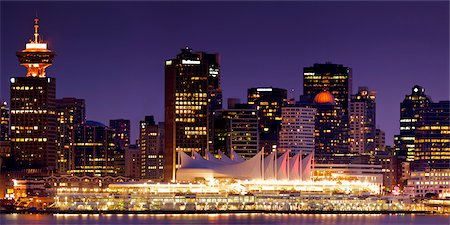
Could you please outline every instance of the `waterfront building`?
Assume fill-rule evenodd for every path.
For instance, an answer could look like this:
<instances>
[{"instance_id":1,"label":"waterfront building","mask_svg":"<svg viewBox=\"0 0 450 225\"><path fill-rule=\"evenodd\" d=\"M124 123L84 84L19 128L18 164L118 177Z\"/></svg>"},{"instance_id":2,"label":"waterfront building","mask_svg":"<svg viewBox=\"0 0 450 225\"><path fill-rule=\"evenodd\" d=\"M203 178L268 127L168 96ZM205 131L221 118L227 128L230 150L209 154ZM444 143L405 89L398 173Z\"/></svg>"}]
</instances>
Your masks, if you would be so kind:
<instances>
[{"instance_id":1,"label":"waterfront building","mask_svg":"<svg viewBox=\"0 0 450 225\"><path fill-rule=\"evenodd\" d=\"M213 126L213 111L222 108L222 92L220 84L220 69L219 54L210 54L202 52L193 53L191 49L186 47L173 59L165 60L165 139L164 162L164 181L175 180L176 152L198 152L203 155L207 149L213 147Z\"/></svg>"},{"instance_id":2,"label":"waterfront building","mask_svg":"<svg viewBox=\"0 0 450 225\"><path fill-rule=\"evenodd\" d=\"M367 87L359 87L357 94L351 96L351 100L349 106L349 144L350 152L362 154L369 154L374 155L375 145L374 141L376 132L376 106L375 99L376 95L375 91L369 91Z\"/></svg>"},{"instance_id":3,"label":"waterfront building","mask_svg":"<svg viewBox=\"0 0 450 225\"><path fill-rule=\"evenodd\" d=\"M163 162L164 156L161 136L161 132L164 128L157 125L156 124L153 116L145 116L144 120L140 122L140 127L139 146L141 153L141 164L140 166L141 178L148 179L159 180L163 178Z\"/></svg>"},{"instance_id":4,"label":"waterfront building","mask_svg":"<svg viewBox=\"0 0 450 225\"><path fill-rule=\"evenodd\" d=\"M114 120L110 120L109 123L109 127L115 130L115 139L114 137L116 147L123 150L124 149L130 145L130 120L120 119L116 119Z\"/></svg>"},{"instance_id":5,"label":"waterfront building","mask_svg":"<svg viewBox=\"0 0 450 225\"><path fill-rule=\"evenodd\" d=\"M34 37L30 42L26 44L26 48L16 54L21 65L27 67L27 72L26 77L12 77L10 80L10 99L10 118L11 142L12 156L16 162L15 167L29 173L45 175L56 169L57 157L57 147L56 143L57 127L55 101L56 83L54 78L47 77L45 69L52 65L55 53L48 49L47 43L43 42L39 35L39 18L35 18Z\"/></svg>"},{"instance_id":6,"label":"waterfront building","mask_svg":"<svg viewBox=\"0 0 450 225\"><path fill-rule=\"evenodd\" d=\"M267 87L248 88L247 96L248 104L255 105L258 113L259 128L259 149L264 148L268 153L275 149L278 143L279 134L281 127L281 123L282 119L281 114L281 107L287 104L287 89Z\"/></svg>"},{"instance_id":7,"label":"waterfront building","mask_svg":"<svg viewBox=\"0 0 450 225\"><path fill-rule=\"evenodd\" d=\"M9 141L10 132L9 129L9 120L10 114L9 107L6 101L1 100L0 103L0 142L7 141Z\"/></svg>"},{"instance_id":8,"label":"waterfront building","mask_svg":"<svg viewBox=\"0 0 450 225\"><path fill-rule=\"evenodd\" d=\"M132 179L139 180L141 177L141 161L142 157L141 150L137 145L129 145L129 146L125 148L125 177L131 178Z\"/></svg>"},{"instance_id":9,"label":"waterfront building","mask_svg":"<svg viewBox=\"0 0 450 225\"><path fill-rule=\"evenodd\" d=\"M220 151L231 157L233 152L246 159L250 158L257 154L258 150L258 120L257 111L254 105L242 104L232 104L230 109L215 110L214 131L214 150L213 154L218 155Z\"/></svg>"},{"instance_id":10,"label":"waterfront building","mask_svg":"<svg viewBox=\"0 0 450 225\"><path fill-rule=\"evenodd\" d=\"M80 126L75 129L74 169L68 171L69 174L77 176L114 176L118 174L118 170L122 170L122 168L117 168L116 159L121 157L116 155L114 140L114 130L99 122L87 120L86 123Z\"/></svg>"},{"instance_id":11,"label":"waterfront building","mask_svg":"<svg viewBox=\"0 0 450 225\"><path fill-rule=\"evenodd\" d=\"M314 152L315 144L314 140L315 138L315 120L316 110L315 108L295 106L288 106L286 107L282 107L282 119L280 135L279 140L279 145L278 152L285 152L289 151L292 156L298 153L302 152L302 154L309 154Z\"/></svg>"},{"instance_id":12,"label":"waterfront building","mask_svg":"<svg viewBox=\"0 0 450 225\"><path fill-rule=\"evenodd\" d=\"M74 170L74 161L73 157L74 149L75 129L85 123L86 114L85 111L85 99L69 98L63 98L61 99L56 99L56 103L57 127L57 172L61 174L66 174L70 170Z\"/></svg>"},{"instance_id":13,"label":"waterfront building","mask_svg":"<svg viewBox=\"0 0 450 225\"><path fill-rule=\"evenodd\" d=\"M447 164L447 168L443 169L411 171L410 178L408 181L408 185L405 189L410 191L404 191L413 197L433 197L441 199L448 199L450 196L450 170Z\"/></svg>"}]
</instances>

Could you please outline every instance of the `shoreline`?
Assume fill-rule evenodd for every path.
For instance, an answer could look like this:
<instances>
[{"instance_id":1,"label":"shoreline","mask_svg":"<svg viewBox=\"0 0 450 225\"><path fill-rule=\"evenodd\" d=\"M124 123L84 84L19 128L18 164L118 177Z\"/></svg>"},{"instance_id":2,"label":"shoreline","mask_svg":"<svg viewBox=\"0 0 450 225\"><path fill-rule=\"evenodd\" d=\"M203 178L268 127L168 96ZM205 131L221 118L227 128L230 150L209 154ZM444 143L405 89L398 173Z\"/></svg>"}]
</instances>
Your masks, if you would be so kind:
<instances>
[{"instance_id":1,"label":"shoreline","mask_svg":"<svg viewBox=\"0 0 450 225\"><path fill-rule=\"evenodd\" d=\"M74 215L77 214L92 214L90 215L99 214L131 214L129 215L138 214L146 214L150 215L163 214L227 214L359 214L357 215L366 214L370 215L377 214L389 215L394 214L405 214L412 215L410 214L443 215L449 215L445 213L425 211L385 211L387 210L379 211L330 211L308 210L299 211L285 210L216 210L157 210L135 211L110 210L106 211L94 211L90 210L88 211L82 210L78 211L70 210L65 211L59 210L35 210L31 211L5 210L1 210L0 214L53 214L51 215L70 214Z\"/></svg>"}]
</instances>

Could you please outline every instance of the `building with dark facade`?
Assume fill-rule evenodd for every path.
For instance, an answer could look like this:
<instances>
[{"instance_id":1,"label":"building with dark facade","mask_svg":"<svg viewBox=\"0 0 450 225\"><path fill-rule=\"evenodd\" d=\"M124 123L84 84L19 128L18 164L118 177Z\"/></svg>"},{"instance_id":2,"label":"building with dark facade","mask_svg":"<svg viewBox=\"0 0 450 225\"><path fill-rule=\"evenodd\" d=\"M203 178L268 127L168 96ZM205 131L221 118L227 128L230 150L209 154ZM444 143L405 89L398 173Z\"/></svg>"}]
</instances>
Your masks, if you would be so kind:
<instances>
[{"instance_id":1,"label":"building with dark facade","mask_svg":"<svg viewBox=\"0 0 450 225\"><path fill-rule=\"evenodd\" d=\"M424 115L428 108L429 103L433 100L425 94L425 90L422 86L415 85L412 89L411 95L406 95L404 100L400 105L400 134L395 136L395 144L396 154L405 158L405 160L409 162L414 160L416 129L418 127L424 123Z\"/></svg>"},{"instance_id":2,"label":"building with dark facade","mask_svg":"<svg viewBox=\"0 0 450 225\"><path fill-rule=\"evenodd\" d=\"M315 146L314 150L315 152L315 162L324 164L331 163L349 163L352 159L346 155L349 153L347 143L348 135L342 123L344 123L344 111L341 105L337 104L332 94L326 91L318 94L312 99L308 96L302 96L298 105L305 107L311 107L316 109L315 120L315 133L314 131L315 138L314 142Z\"/></svg>"},{"instance_id":3,"label":"building with dark facade","mask_svg":"<svg viewBox=\"0 0 450 225\"><path fill-rule=\"evenodd\" d=\"M142 156L141 155L141 151L137 145L129 145L125 150L125 176L132 179L139 180L141 177L141 160Z\"/></svg>"},{"instance_id":4,"label":"building with dark facade","mask_svg":"<svg viewBox=\"0 0 450 225\"><path fill-rule=\"evenodd\" d=\"M352 92L352 68L337 64L333 64L328 62L324 64L315 64L311 67L305 67L303 71L303 95L306 96L306 95L315 96L323 91L327 91L331 93L335 98L336 104L341 105L345 116L348 117L348 111L350 99Z\"/></svg>"},{"instance_id":5,"label":"building with dark facade","mask_svg":"<svg viewBox=\"0 0 450 225\"><path fill-rule=\"evenodd\" d=\"M9 141L10 132L9 129L9 121L10 113L9 106L6 101L2 101L4 100L0 101L0 142L3 141Z\"/></svg>"},{"instance_id":6,"label":"building with dark facade","mask_svg":"<svg viewBox=\"0 0 450 225\"><path fill-rule=\"evenodd\" d=\"M116 159L121 157L117 156L116 149L114 142L114 130L99 122L93 121L86 121L86 123L80 126L75 129L74 169L68 171L69 174L77 176L116 176L122 168L117 168Z\"/></svg>"},{"instance_id":7,"label":"building with dark facade","mask_svg":"<svg viewBox=\"0 0 450 225\"><path fill-rule=\"evenodd\" d=\"M14 77L10 79L10 116L11 144L12 156L15 161L16 168L21 169L27 173L42 174L48 174L56 169L57 155L57 147L56 143L57 127L55 99L56 83L54 78L47 77L45 69L52 65L55 54L47 48L47 43L43 42L39 36L38 29L39 29L38 20L36 17L34 28L34 38L30 42L26 44L26 48L16 54L21 65L27 67L27 72L26 77Z\"/></svg>"},{"instance_id":8,"label":"building with dark facade","mask_svg":"<svg viewBox=\"0 0 450 225\"><path fill-rule=\"evenodd\" d=\"M287 89L267 87L248 88L247 96L247 100L249 105L255 105L258 113L259 127L259 148L264 148L266 152L270 152L278 145L279 134L281 127L281 120L282 122L281 113L281 107L287 104Z\"/></svg>"},{"instance_id":9,"label":"building with dark facade","mask_svg":"<svg viewBox=\"0 0 450 225\"><path fill-rule=\"evenodd\" d=\"M362 154L374 154L375 147L376 123L376 103L375 101L376 95L375 91L369 91L367 87L359 87L357 94L351 96L351 100L349 106L349 147L351 152Z\"/></svg>"},{"instance_id":10,"label":"building with dark facade","mask_svg":"<svg viewBox=\"0 0 450 225\"><path fill-rule=\"evenodd\" d=\"M110 120L109 125L109 127L115 130L115 143L116 147L123 150L124 149L130 145L130 120L121 119L118 119L114 120Z\"/></svg>"},{"instance_id":11,"label":"building with dark facade","mask_svg":"<svg viewBox=\"0 0 450 225\"><path fill-rule=\"evenodd\" d=\"M163 160L164 155L160 133L161 127L155 123L153 116L146 116L144 120L140 122L140 128L139 145L141 152L141 178L148 179L157 180L161 180L163 177Z\"/></svg>"},{"instance_id":12,"label":"building with dark facade","mask_svg":"<svg viewBox=\"0 0 450 225\"><path fill-rule=\"evenodd\" d=\"M232 158L232 151L244 158L249 159L256 155L259 150L258 145L258 120L257 111L254 105L240 104L235 104L227 109L218 110L215 112L214 129L214 152L211 153L218 155L220 150L221 151Z\"/></svg>"},{"instance_id":13,"label":"building with dark facade","mask_svg":"<svg viewBox=\"0 0 450 225\"><path fill-rule=\"evenodd\" d=\"M186 47L173 59L165 61L165 140L164 163L164 181L175 180L176 152L181 151L188 152L197 151L203 155L205 150L213 146L212 126L213 120L213 111L222 108L222 97L220 83L220 68L219 55L200 52L193 53L190 48Z\"/></svg>"},{"instance_id":14,"label":"building with dark facade","mask_svg":"<svg viewBox=\"0 0 450 225\"><path fill-rule=\"evenodd\" d=\"M420 126L416 127L414 143L415 143L414 156L414 161L411 165L411 170L420 170L449 169L450 161L450 101L440 101L435 103L431 102L428 105L427 109L423 115L423 122Z\"/></svg>"},{"instance_id":15,"label":"building with dark facade","mask_svg":"<svg viewBox=\"0 0 450 225\"><path fill-rule=\"evenodd\" d=\"M85 123L86 114L85 111L85 99L69 98L63 98L61 99L56 99L56 104L57 126L57 172L61 174L66 174L70 170L74 170L74 154L73 156L74 151L75 129Z\"/></svg>"}]
</instances>

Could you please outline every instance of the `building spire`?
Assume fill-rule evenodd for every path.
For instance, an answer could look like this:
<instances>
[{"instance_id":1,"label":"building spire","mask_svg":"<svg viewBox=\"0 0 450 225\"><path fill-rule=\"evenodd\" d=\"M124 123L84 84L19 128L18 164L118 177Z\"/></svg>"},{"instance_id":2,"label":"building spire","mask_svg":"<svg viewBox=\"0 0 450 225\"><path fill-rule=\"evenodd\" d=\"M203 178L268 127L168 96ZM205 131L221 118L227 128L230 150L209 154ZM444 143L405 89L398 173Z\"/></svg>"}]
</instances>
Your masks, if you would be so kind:
<instances>
[{"instance_id":1,"label":"building spire","mask_svg":"<svg viewBox=\"0 0 450 225\"><path fill-rule=\"evenodd\" d=\"M38 21L39 23L39 18L37 16L37 12L36 14L36 18L34 20L35 23L34 28L34 43L39 43L39 31L38 33L39 28Z\"/></svg>"}]
</instances>

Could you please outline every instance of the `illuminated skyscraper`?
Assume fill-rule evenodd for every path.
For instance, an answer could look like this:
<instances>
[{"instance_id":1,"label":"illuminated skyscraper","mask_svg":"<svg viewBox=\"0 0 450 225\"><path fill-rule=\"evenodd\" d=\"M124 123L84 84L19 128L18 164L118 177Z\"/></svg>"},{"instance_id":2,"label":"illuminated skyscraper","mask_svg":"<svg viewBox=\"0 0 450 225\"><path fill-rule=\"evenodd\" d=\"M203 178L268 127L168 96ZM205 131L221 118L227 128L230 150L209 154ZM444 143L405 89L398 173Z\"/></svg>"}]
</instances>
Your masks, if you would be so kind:
<instances>
[{"instance_id":1,"label":"illuminated skyscraper","mask_svg":"<svg viewBox=\"0 0 450 225\"><path fill-rule=\"evenodd\" d=\"M420 86L416 85L412 88L412 92L410 95L406 95L404 100L400 105L400 134L395 136L395 146L396 154L402 156L406 157L406 161L413 161L414 159L415 144L416 128L424 123L424 115L428 108L429 103L431 102L431 98L425 95L425 89Z\"/></svg>"},{"instance_id":2,"label":"illuminated skyscraper","mask_svg":"<svg viewBox=\"0 0 450 225\"><path fill-rule=\"evenodd\" d=\"M9 122L10 112L9 107L6 101L0 101L0 141L9 141L9 134L10 136L9 127Z\"/></svg>"},{"instance_id":3,"label":"illuminated skyscraper","mask_svg":"<svg viewBox=\"0 0 450 225\"><path fill-rule=\"evenodd\" d=\"M315 96L321 92L326 91L330 92L334 97L337 104L342 106L343 111L345 116L348 117L348 111L350 99L352 92L352 69L338 64L333 64L328 62L324 64L315 64L311 67L305 67L303 75L303 95L306 96L306 95Z\"/></svg>"},{"instance_id":4,"label":"illuminated skyscraper","mask_svg":"<svg viewBox=\"0 0 450 225\"><path fill-rule=\"evenodd\" d=\"M81 176L104 176L111 175L109 176L117 175L122 168L116 168L116 158L118 158L115 151L114 138L114 130L101 123L94 121L86 121L86 123L80 126L75 129L75 136L74 165L74 169L67 172L70 174Z\"/></svg>"},{"instance_id":5,"label":"illuminated skyscraper","mask_svg":"<svg viewBox=\"0 0 450 225\"><path fill-rule=\"evenodd\" d=\"M109 127L115 130L115 143L116 147L123 150L130 145L130 120L121 119L117 119L115 120L110 120L109 125Z\"/></svg>"},{"instance_id":6,"label":"illuminated skyscraper","mask_svg":"<svg viewBox=\"0 0 450 225\"><path fill-rule=\"evenodd\" d=\"M243 157L248 159L256 155L259 149L258 146L258 120L257 111L253 105L241 104L235 104L227 109L217 110L215 115L214 128L215 128L214 135L214 142L215 148L213 153L217 155L219 150L223 152L231 157L231 150Z\"/></svg>"},{"instance_id":7,"label":"illuminated skyscraper","mask_svg":"<svg viewBox=\"0 0 450 225\"><path fill-rule=\"evenodd\" d=\"M189 152L196 151L203 155L205 150L213 146L212 125L213 115L213 111L222 107L222 97L220 83L220 63L218 54L209 54L201 52L193 54L192 50L187 47L180 52L175 59L166 60L165 65L165 140L164 163L164 180L169 181L175 179L176 152L179 151Z\"/></svg>"},{"instance_id":8,"label":"illuminated skyscraper","mask_svg":"<svg viewBox=\"0 0 450 225\"><path fill-rule=\"evenodd\" d=\"M56 109L58 126L57 131L57 169L58 173L63 174L67 173L68 170L74 170L74 163L73 159L75 134L75 129L85 123L85 103L84 99L68 98L63 98L61 99L56 99Z\"/></svg>"},{"instance_id":9,"label":"illuminated skyscraper","mask_svg":"<svg viewBox=\"0 0 450 225\"><path fill-rule=\"evenodd\" d=\"M423 123L416 127L415 138L414 142L415 146L414 155L414 162L411 166L411 170L424 170L428 168L437 169L449 169L450 161L450 101L440 101L436 103L430 102L426 110L423 115Z\"/></svg>"},{"instance_id":10,"label":"illuminated skyscraper","mask_svg":"<svg viewBox=\"0 0 450 225\"><path fill-rule=\"evenodd\" d=\"M259 87L257 88L250 88L247 95L248 99L248 104L255 105L258 112L259 130L259 139L260 141L259 148L265 147L263 148L267 151L271 151L273 147L278 144L278 139L282 121L281 114L281 107L287 104L287 91L286 89L267 87Z\"/></svg>"},{"instance_id":11,"label":"illuminated skyscraper","mask_svg":"<svg viewBox=\"0 0 450 225\"><path fill-rule=\"evenodd\" d=\"M288 106L286 107L282 107L282 121L280 134L279 147L279 152L290 151L291 156L301 152L306 155L307 154L314 152L315 144L315 119L316 109L311 107Z\"/></svg>"},{"instance_id":12,"label":"illuminated skyscraper","mask_svg":"<svg viewBox=\"0 0 450 225\"><path fill-rule=\"evenodd\" d=\"M57 148L56 144L57 126L55 102L55 79L46 76L45 69L52 65L55 54L47 48L47 44L40 39L38 31L39 27L37 18L36 17L34 28L34 39L26 44L26 48L20 52L17 52L17 56L21 65L27 67L27 72L26 77L15 77L11 78L11 114L10 119L12 156L15 160L18 168L24 169L28 172L42 174L52 171L56 168L57 156Z\"/></svg>"},{"instance_id":13,"label":"illuminated skyscraper","mask_svg":"<svg viewBox=\"0 0 450 225\"><path fill-rule=\"evenodd\" d=\"M374 154L375 147L374 143L376 128L376 106L375 99L376 95L375 91L369 91L367 87L359 87L357 94L351 96L349 111L350 120L349 121L349 142L350 152L362 154Z\"/></svg>"},{"instance_id":14,"label":"illuminated skyscraper","mask_svg":"<svg viewBox=\"0 0 450 225\"><path fill-rule=\"evenodd\" d=\"M315 138L314 142L315 146L315 161L319 163L348 163L352 160L348 156L347 158L348 148L346 141L348 137L348 133L342 131L346 129L342 124L344 121L344 113L341 105L337 104L333 95L325 91L318 94L312 99L309 95L305 96L301 96L299 105L305 107L311 107L316 109L315 120L315 133L314 131Z\"/></svg>"},{"instance_id":15,"label":"illuminated skyscraper","mask_svg":"<svg viewBox=\"0 0 450 225\"><path fill-rule=\"evenodd\" d=\"M153 116L145 116L144 120L140 122L140 128L139 145L141 152L141 178L146 179L160 180L163 176L163 149L161 145L160 132L160 126L156 125Z\"/></svg>"}]
</instances>

